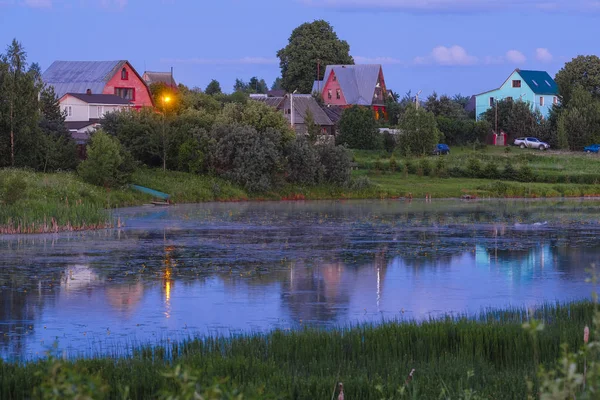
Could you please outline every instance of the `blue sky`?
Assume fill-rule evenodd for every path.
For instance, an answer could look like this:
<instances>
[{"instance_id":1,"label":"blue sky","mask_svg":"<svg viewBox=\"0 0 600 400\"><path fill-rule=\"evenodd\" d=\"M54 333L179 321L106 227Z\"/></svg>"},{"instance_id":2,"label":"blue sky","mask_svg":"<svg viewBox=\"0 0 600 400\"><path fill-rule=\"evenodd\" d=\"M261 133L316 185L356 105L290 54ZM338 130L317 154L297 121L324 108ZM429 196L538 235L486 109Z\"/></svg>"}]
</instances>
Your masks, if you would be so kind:
<instances>
[{"instance_id":1,"label":"blue sky","mask_svg":"<svg viewBox=\"0 0 600 400\"><path fill-rule=\"evenodd\" d=\"M0 0L0 46L5 47L14 36L26 47L30 61L37 61L44 70L55 60L103 60L128 59L141 74L145 70L166 70L174 66L176 80L190 86L205 87L212 78L219 80L225 91L231 91L235 78L248 79L255 74L270 83L280 74L276 52L285 45L293 29L300 24L317 19L328 20L341 38L347 40L357 63L382 63L388 87L402 94L408 91L473 94L498 87L514 68L547 70L552 76L569 60L580 54L593 54L598 52L600 1L592 0L210 0Z\"/></svg>"}]
</instances>

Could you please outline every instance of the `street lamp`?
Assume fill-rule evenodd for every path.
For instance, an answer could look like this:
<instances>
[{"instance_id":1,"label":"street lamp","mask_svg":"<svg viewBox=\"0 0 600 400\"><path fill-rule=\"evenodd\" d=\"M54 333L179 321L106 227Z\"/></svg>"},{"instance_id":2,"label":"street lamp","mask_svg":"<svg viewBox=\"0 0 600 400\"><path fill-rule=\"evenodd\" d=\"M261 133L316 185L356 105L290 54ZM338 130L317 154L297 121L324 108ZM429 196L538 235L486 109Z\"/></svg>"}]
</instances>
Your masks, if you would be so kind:
<instances>
[{"instance_id":1,"label":"street lamp","mask_svg":"<svg viewBox=\"0 0 600 400\"><path fill-rule=\"evenodd\" d=\"M166 171L166 116L167 106L171 101L171 97L167 95L162 96L163 108L163 124L162 128L163 160L163 171Z\"/></svg>"}]
</instances>

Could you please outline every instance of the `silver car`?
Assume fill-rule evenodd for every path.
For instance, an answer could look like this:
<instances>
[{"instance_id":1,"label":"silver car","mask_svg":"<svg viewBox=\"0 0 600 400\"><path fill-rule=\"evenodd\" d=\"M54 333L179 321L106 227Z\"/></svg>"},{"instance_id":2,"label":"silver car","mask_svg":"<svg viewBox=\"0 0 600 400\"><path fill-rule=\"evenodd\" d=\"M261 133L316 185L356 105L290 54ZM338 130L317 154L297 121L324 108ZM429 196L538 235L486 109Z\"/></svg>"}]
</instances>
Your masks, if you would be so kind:
<instances>
[{"instance_id":1,"label":"silver car","mask_svg":"<svg viewBox=\"0 0 600 400\"><path fill-rule=\"evenodd\" d=\"M527 148L543 150L546 150L550 148L550 146L548 143L540 141L539 139L530 137L526 137L522 138L516 138L513 145L518 146L523 149Z\"/></svg>"}]
</instances>

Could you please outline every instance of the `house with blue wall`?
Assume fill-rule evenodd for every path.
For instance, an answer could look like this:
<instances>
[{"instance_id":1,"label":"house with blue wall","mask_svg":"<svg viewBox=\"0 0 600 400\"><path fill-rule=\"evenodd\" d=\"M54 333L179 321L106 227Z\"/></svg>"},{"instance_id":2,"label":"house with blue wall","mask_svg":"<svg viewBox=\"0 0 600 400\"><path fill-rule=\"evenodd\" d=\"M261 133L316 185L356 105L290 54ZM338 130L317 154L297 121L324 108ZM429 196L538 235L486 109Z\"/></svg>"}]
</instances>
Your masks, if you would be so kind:
<instances>
[{"instance_id":1,"label":"house with blue wall","mask_svg":"<svg viewBox=\"0 0 600 400\"><path fill-rule=\"evenodd\" d=\"M475 103L476 119L480 120L483 114L489 109L494 106L495 102L508 99L515 101L521 100L529 103L533 109L540 111L544 118L548 117L550 110L553 105L558 104L558 87L556 83L547 72L516 69L499 88L475 95Z\"/></svg>"}]
</instances>

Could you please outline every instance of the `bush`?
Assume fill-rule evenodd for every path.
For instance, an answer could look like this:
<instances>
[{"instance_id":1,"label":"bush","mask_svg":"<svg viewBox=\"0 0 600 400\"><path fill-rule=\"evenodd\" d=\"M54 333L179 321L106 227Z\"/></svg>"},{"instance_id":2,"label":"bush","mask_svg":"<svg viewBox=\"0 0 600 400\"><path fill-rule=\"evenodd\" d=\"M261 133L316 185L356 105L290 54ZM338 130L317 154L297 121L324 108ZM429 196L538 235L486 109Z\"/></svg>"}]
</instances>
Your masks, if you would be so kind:
<instances>
[{"instance_id":1,"label":"bush","mask_svg":"<svg viewBox=\"0 0 600 400\"><path fill-rule=\"evenodd\" d=\"M402 133L398 139L398 146L401 152L405 155L424 155L430 153L438 142L440 135L434 115L421 109L417 109L412 107L408 107L400 122L400 126Z\"/></svg>"},{"instance_id":2,"label":"bush","mask_svg":"<svg viewBox=\"0 0 600 400\"><path fill-rule=\"evenodd\" d=\"M365 190L372 188L374 185L370 179L365 176L361 176L351 181L350 189L358 191Z\"/></svg>"},{"instance_id":3,"label":"bush","mask_svg":"<svg viewBox=\"0 0 600 400\"><path fill-rule=\"evenodd\" d=\"M12 205L17 203L19 200L24 199L27 188L27 183L23 177L17 174L14 174L8 178L2 183L0 181L0 201L1 201L8 205Z\"/></svg>"},{"instance_id":4,"label":"bush","mask_svg":"<svg viewBox=\"0 0 600 400\"><path fill-rule=\"evenodd\" d=\"M389 160L389 168L391 172L395 172L398 168L398 164L394 155L395 154L392 154Z\"/></svg>"},{"instance_id":5,"label":"bush","mask_svg":"<svg viewBox=\"0 0 600 400\"><path fill-rule=\"evenodd\" d=\"M482 172L482 177L488 179L497 179L500 177L500 173L499 173L497 164L492 161L486 164Z\"/></svg>"},{"instance_id":6,"label":"bush","mask_svg":"<svg viewBox=\"0 0 600 400\"><path fill-rule=\"evenodd\" d=\"M133 169L133 161L130 155L126 153L117 139L112 137L100 130L94 133L91 140L91 144L87 146L87 159L78 166L78 173L84 181L94 185L100 186L111 187L123 184L128 182Z\"/></svg>"},{"instance_id":7,"label":"bush","mask_svg":"<svg viewBox=\"0 0 600 400\"><path fill-rule=\"evenodd\" d=\"M467 166L467 172L470 177L475 178L479 177L481 172L481 163L479 159L473 157L468 159Z\"/></svg>"},{"instance_id":8,"label":"bush","mask_svg":"<svg viewBox=\"0 0 600 400\"><path fill-rule=\"evenodd\" d=\"M511 161L507 161L504 168L503 174L503 178L507 180L516 180L517 175L516 171L510 162Z\"/></svg>"},{"instance_id":9,"label":"bush","mask_svg":"<svg viewBox=\"0 0 600 400\"><path fill-rule=\"evenodd\" d=\"M351 169L352 157L349 151L343 146L322 145L318 146L319 158L322 165L326 182L341 185L346 185L350 182L351 176Z\"/></svg>"},{"instance_id":10,"label":"bush","mask_svg":"<svg viewBox=\"0 0 600 400\"><path fill-rule=\"evenodd\" d=\"M427 159L425 158L421 160L419 164L419 168L422 172L423 175L427 176L431 176L432 171L432 167L431 162Z\"/></svg>"},{"instance_id":11,"label":"bush","mask_svg":"<svg viewBox=\"0 0 600 400\"><path fill-rule=\"evenodd\" d=\"M287 178L288 182L308 185L312 185L322 181L324 173L324 169L319 159L319 154L315 147L304 137L298 137L286 145L285 152L287 160Z\"/></svg>"},{"instance_id":12,"label":"bush","mask_svg":"<svg viewBox=\"0 0 600 400\"><path fill-rule=\"evenodd\" d=\"M204 153L202 152L200 144L197 139L188 139L179 147L178 159L179 169L186 172L193 173L199 173L203 171L205 158Z\"/></svg>"},{"instance_id":13,"label":"bush","mask_svg":"<svg viewBox=\"0 0 600 400\"><path fill-rule=\"evenodd\" d=\"M535 177L533 171L529 165L525 164L520 167L520 168L518 172L518 180L522 182L531 182L533 181Z\"/></svg>"},{"instance_id":14,"label":"bush","mask_svg":"<svg viewBox=\"0 0 600 400\"><path fill-rule=\"evenodd\" d=\"M413 162L411 160L407 160L405 164L406 172L409 174L415 174L417 171L417 169Z\"/></svg>"},{"instance_id":15,"label":"bush","mask_svg":"<svg viewBox=\"0 0 600 400\"><path fill-rule=\"evenodd\" d=\"M380 149L383 147L382 138L377 129L376 121L372 109L358 106L353 107L345 109L339 122L339 134L336 139L337 144L346 145L350 148L357 149Z\"/></svg>"},{"instance_id":16,"label":"bush","mask_svg":"<svg viewBox=\"0 0 600 400\"><path fill-rule=\"evenodd\" d=\"M380 171L383 170L383 164L381 158L382 157L378 157L375 162L374 167L376 171Z\"/></svg>"},{"instance_id":17,"label":"bush","mask_svg":"<svg viewBox=\"0 0 600 400\"><path fill-rule=\"evenodd\" d=\"M386 152L391 153L396 149L397 143L396 135L393 134L386 130L383 134L383 145Z\"/></svg>"},{"instance_id":18,"label":"bush","mask_svg":"<svg viewBox=\"0 0 600 400\"><path fill-rule=\"evenodd\" d=\"M436 161L435 168L435 174L439 177L446 177L448 176L448 172L445 157L438 157Z\"/></svg>"}]
</instances>

